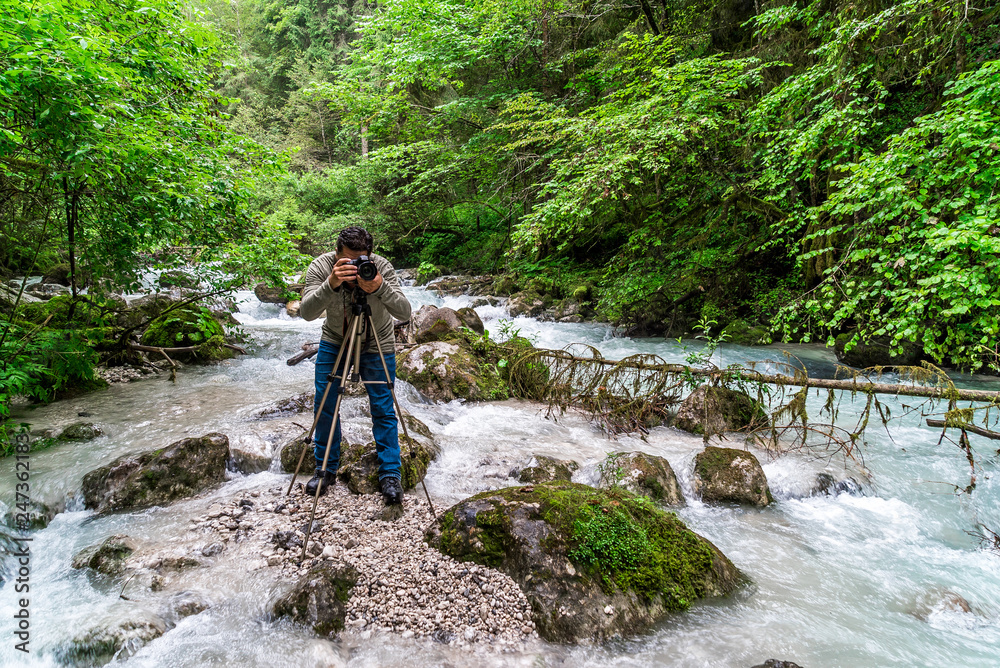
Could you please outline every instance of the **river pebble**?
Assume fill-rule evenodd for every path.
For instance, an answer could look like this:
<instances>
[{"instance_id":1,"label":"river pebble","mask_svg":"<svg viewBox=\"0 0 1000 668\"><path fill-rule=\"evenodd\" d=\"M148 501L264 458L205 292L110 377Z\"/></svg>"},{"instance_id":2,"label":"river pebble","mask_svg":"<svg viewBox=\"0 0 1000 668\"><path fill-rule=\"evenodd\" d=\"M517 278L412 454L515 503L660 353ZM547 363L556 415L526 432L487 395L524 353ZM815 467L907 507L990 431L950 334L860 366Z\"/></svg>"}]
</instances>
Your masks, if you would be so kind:
<instances>
[{"instance_id":1,"label":"river pebble","mask_svg":"<svg viewBox=\"0 0 1000 668\"><path fill-rule=\"evenodd\" d=\"M428 638L455 646L490 644L507 650L537 636L525 595L509 576L491 568L454 560L424 543L423 531L433 520L426 500L407 494L402 515L395 521L381 520L384 507L381 495L355 495L339 484L319 500L305 561L300 562L312 501L297 490L286 499L282 487L256 492L252 503L246 494L210 509L190 530L217 534L221 543L238 542L243 550L251 547L261 557L257 567L280 570L282 580L297 578L321 560L340 561L353 566L360 575L347 606L346 626L349 632L392 632L407 637Z\"/></svg>"}]
</instances>

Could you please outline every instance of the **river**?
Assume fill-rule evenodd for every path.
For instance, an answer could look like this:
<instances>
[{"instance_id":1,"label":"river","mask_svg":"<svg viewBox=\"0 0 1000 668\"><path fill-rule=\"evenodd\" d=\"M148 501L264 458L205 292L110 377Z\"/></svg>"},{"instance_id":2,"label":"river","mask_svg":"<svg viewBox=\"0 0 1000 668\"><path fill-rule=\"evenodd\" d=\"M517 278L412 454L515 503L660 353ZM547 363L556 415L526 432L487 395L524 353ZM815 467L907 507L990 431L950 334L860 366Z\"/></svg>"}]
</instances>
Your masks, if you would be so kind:
<instances>
[{"instance_id":1,"label":"river","mask_svg":"<svg viewBox=\"0 0 1000 668\"><path fill-rule=\"evenodd\" d=\"M425 480L436 505L443 507L477 492L515 483L505 473L537 453L577 460L582 466L573 479L592 483L607 452L641 450L668 458L690 502L677 513L689 526L714 542L753 582L728 599L696 604L690 611L670 617L644 636L599 647L566 647L538 641L512 652L451 647L433 641L347 631L335 642L320 641L290 623L268 621L264 614L272 584L233 565L225 577L191 575L190 587L215 603L140 649L123 663L135 666L441 666L662 666L749 667L772 657L794 661L807 668L841 666L1000 666L1000 555L982 548L971 532L978 520L1000 530L997 443L972 435L980 461L978 487L972 496L956 496L951 486L968 484L968 466L957 446L938 443L939 431L925 427L917 413L893 422L887 430L869 427L863 452L867 478L861 494L814 494L816 472L859 476L858 467L797 452L771 461L758 452L777 502L766 509L707 506L694 499L690 487L691 461L702 440L671 428L654 428L645 439L625 435L613 440L577 414L549 420L542 407L524 402L427 404L401 382L402 405L429 426L444 449ZM307 340L318 340L320 323L288 318L278 306L259 303L251 293L241 293L237 317L252 341L250 355L211 366L182 368L173 383L163 374L19 413L37 429L58 429L81 419L96 422L106 433L91 442L56 446L31 454L31 497L61 510L44 529L33 532L31 575L31 654L15 652L12 619L18 604L10 579L17 566L11 557L4 560L0 608L0 664L7 666L58 666L57 651L96 620L119 620L134 614L115 584L70 567L72 555L116 532L163 543L179 541L191 517L234 489L266 488L288 480L280 473L235 474L213 495L167 507L100 517L83 508L78 492L82 475L120 455L158 447L183 437L221 430L232 438L255 431L274 441L284 436L250 416L268 403L311 389L313 364L288 367L284 362ZM562 324L517 317L511 324L541 347L558 348L577 341L591 344L613 359L643 351L681 362L689 351L674 341L614 337L608 327L597 324ZM814 374L829 374L835 362L832 353L815 346L795 346L793 352ZM716 363L779 358L779 346L753 349L723 345ZM440 298L424 289L408 287L412 304L465 305L468 297ZM5 515L14 498L13 462L7 460L0 478L0 498ZM854 425L863 401L843 397L837 424ZM477 309L489 330L499 331L504 309L486 306ZM348 407L347 433L364 434L367 421ZM1000 390L997 379L963 378L967 385ZM969 612L946 603L955 593L969 602ZM825 397L809 396L809 414L817 415ZM903 402L887 399L895 415L903 414Z\"/></svg>"}]
</instances>

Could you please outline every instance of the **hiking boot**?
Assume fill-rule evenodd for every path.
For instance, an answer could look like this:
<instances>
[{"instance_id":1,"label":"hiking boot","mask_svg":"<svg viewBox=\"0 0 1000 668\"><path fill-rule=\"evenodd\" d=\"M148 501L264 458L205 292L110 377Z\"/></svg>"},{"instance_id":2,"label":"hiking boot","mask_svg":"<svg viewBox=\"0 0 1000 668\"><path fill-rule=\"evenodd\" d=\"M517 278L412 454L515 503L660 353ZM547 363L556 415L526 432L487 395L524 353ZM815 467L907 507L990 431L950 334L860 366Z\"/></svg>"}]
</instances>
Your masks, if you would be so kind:
<instances>
[{"instance_id":1,"label":"hiking boot","mask_svg":"<svg viewBox=\"0 0 1000 668\"><path fill-rule=\"evenodd\" d=\"M308 481L305 487L305 491L308 496L316 496L317 485L320 489L319 494L324 496L329 486L335 485L336 475L328 471L321 474L318 472Z\"/></svg>"},{"instance_id":2,"label":"hiking boot","mask_svg":"<svg viewBox=\"0 0 1000 668\"><path fill-rule=\"evenodd\" d=\"M394 477L387 477L380 480L381 491L386 505L395 505L402 504L403 498L403 491L399 479Z\"/></svg>"}]
</instances>

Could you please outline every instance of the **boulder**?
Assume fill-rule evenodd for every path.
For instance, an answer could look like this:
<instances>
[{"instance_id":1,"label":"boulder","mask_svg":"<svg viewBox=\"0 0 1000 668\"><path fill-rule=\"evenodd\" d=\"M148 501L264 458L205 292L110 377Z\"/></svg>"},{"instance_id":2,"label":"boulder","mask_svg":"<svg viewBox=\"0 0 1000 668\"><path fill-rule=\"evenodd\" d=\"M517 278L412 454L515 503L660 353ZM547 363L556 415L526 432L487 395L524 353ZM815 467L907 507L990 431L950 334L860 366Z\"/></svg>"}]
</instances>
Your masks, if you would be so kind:
<instances>
[{"instance_id":1,"label":"boulder","mask_svg":"<svg viewBox=\"0 0 1000 668\"><path fill-rule=\"evenodd\" d=\"M695 457L692 485L705 503L732 502L764 507L773 501L766 477L756 457L751 452L730 448L721 448L709 446Z\"/></svg>"},{"instance_id":2,"label":"boulder","mask_svg":"<svg viewBox=\"0 0 1000 668\"><path fill-rule=\"evenodd\" d=\"M71 291L69 287L59 284L37 283L26 288L25 293L41 300L48 300L55 296L64 295L70 295Z\"/></svg>"},{"instance_id":3,"label":"boulder","mask_svg":"<svg viewBox=\"0 0 1000 668\"><path fill-rule=\"evenodd\" d=\"M201 307L189 304L177 308L158 317L149 324L141 339L143 345L168 348L196 346L196 350L188 352L175 352L170 355L182 361L205 361L227 359L235 355L233 350L224 346L225 340L225 329L212 314Z\"/></svg>"},{"instance_id":4,"label":"boulder","mask_svg":"<svg viewBox=\"0 0 1000 668\"><path fill-rule=\"evenodd\" d=\"M68 426L59 434L59 439L64 440L91 440L103 434L103 431L92 423L86 422L78 422Z\"/></svg>"},{"instance_id":5,"label":"boulder","mask_svg":"<svg viewBox=\"0 0 1000 668\"><path fill-rule=\"evenodd\" d=\"M73 569L90 568L95 571L109 575L119 575L124 572L126 559L134 552L137 547L135 541L125 534L115 534L106 539L102 543L85 548L74 556L71 563Z\"/></svg>"},{"instance_id":6,"label":"boulder","mask_svg":"<svg viewBox=\"0 0 1000 668\"><path fill-rule=\"evenodd\" d=\"M814 489L814 495L823 494L829 496L837 496L841 494L846 494L856 496L863 496L865 492L862 484L855 477L849 477L839 480L829 473L822 472L816 475L816 481Z\"/></svg>"},{"instance_id":7,"label":"boulder","mask_svg":"<svg viewBox=\"0 0 1000 668\"><path fill-rule=\"evenodd\" d=\"M846 365L858 368L865 368L877 366L918 366L923 356L922 349L919 345L908 342L904 343L901 351L898 355L891 354L891 347L890 340L886 337L877 337L867 341L858 340L850 350L846 350L847 345L854 337L856 333L844 333L835 338L834 352L839 362Z\"/></svg>"},{"instance_id":8,"label":"boulder","mask_svg":"<svg viewBox=\"0 0 1000 668\"><path fill-rule=\"evenodd\" d=\"M171 596L161 610L161 615L171 626L175 625L182 619L189 616L198 614L211 607L211 601L199 593L191 591L181 591Z\"/></svg>"},{"instance_id":9,"label":"boulder","mask_svg":"<svg viewBox=\"0 0 1000 668\"><path fill-rule=\"evenodd\" d=\"M507 309L510 316L515 317L523 316L530 317L538 317L545 311L545 303L539 295L532 293L523 292L515 295L510 298L507 303Z\"/></svg>"},{"instance_id":10,"label":"boulder","mask_svg":"<svg viewBox=\"0 0 1000 668\"><path fill-rule=\"evenodd\" d=\"M128 611L128 619L112 618L100 621L89 629L75 636L66 647L55 650L56 658L62 663L77 666L101 666L116 660L123 661L130 657L146 644L163 635L169 629L166 621L159 616L139 608L133 608Z\"/></svg>"},{"instance_id":11,"label":"boulder","mask_svg":"<svg viewBox=\"0 0 1000 668\"><path fill-rule=\"evenodd\" d=\"M68 262L64 262L53 266L45 272L40 283L47 284L56 284L66 286L70 286L70 266ZM77 273L81 270L77 267ZM80 285L80 280L76 281Z\"/></svg>"},{"instance_id":12,"label":"boulder","mask_svg":"<svg viewBox=\"0 0 1000 668\"><path fill-rule=\"evenodd\" d=\"M688 529L674 514L663 511L647 500L620 489L602 490L563 481L484 492L463 501L441 514L426 532L427 542L460 561L471 561L499 569L514 578L531 604L531 616L541 637L552 642L598 641L641 633L670 611L686 610L696 599L725 595L733 591L743 579L737 568L711 543Z\"/></svg>"},{"instance_id":13,"label":"boulder","mask_svg":"<svg viewBox=\"0 0 1000 668\"><path fill-rule=\"evenodd\" d=\"M453 338L465 324L461 316L455 310L445 307L439 308L432 305L425 305L419 309L411 316L408 337L411 342L418 343L424 343L432 341L438 341Z\"/></svg>"},{"instance_id":14,"label":"boulder","mask_svg":"<svg viewBox=\"0 0 1000 668\"><path fill-rule=\"evenodd\" d=\"M479 315L470 307L463 307L458 310L457 313L464 326L469 329L480 335L485 334L485 327Z\"/></svg>"},{"instance_id":15,"label":"boulder","mask_svg":"<svg viewBox=\"0 0 1000 668\"><path fill-rule=\"evenodd\" d=\"M205 436L180 440L165 447L136 455L128 454L118 458L109 464L89 472L83 477L82 490L86 507L95 509L99 513L140 508L165 504L180 498L190 496L217 483L224 482L229 441L222 433L210 433Z\"/></svg>"},{"instance_id":16,"label":"boulder","mask_svg":"<svg viewBox=\"0 0 1000 668\"><path fill-rule=\"evenodd\" d=\"M668 506L685 506L685 500L675 475L668 461L661 457L640 452L629 453L612 453L601 466L601 487L619 486L635 494L646 497Z\"/></svg>"},{"instance_id":17,"label":"boulder","mask_svg":"<svg viewBox=\"0 0 1000 668\"><path fill-rule=\"evenodd\" d=\"M581 305L577 302L573 300L565 300L557 304L553 309L553 315L554 319L559 320L573 316L582 316Z\"/></svg>"},{"instance_id":18,"label":"boulder","mask_svg":"<svg viewBox=\"0 0 1000 668\"><path fill-rule=\"evenodd\" d=\"M294 318L299 316L299 313L301 305L301 300L290 300L286 305L286 314L290 317Z\"/></svg>"},{"instance_id":19,"label":"boulder","mask_svg":"<svg viewBox=\"0 0 1000 668\"><path fill-rule=\"evenodd\" d=\"M263 303L285 304L289 301L286 295L287 291L285 287L272 287L260 282L255 286L254 291L255 296Z\"/></svg>"},{"instance_id":20,"label":"boulder","mask_svg":"<svg viewBox=\"0 0 1000 668\"><path fill-rule=\"evenodd\" d=\"M229 459L233 469L241 473L250 474L266 471L270 466L272 455L272 445L256 434L249 433L235 436L229 443Z\"/></svg>"},{"instance_id":21,"label":"boulder","mask_svg":"<svg viewBox=\"0 0 1000 668\"><path fill-rule=\"evenodd\" d=\"M480 296L473 299L470 305L472 309L484 306L497 306L503 303L503 299L494 296L486 295L484 296Z\"/></svg>"},{"instance_id":22,"label":"boulder","mask_svg":"<svg viewBox=\"0 0 1000 668\"><path fill-rule=\"evenodd\" d=\"M311 441L307 443L303 441L306 431L285 442L281 447L279 455L282 470L287 473L294 473L300 458L303 447L309 450L303 460L302 467L299 472L301 474L313 472L316 468L313 455L313 446ZM347 445L345 440L341 445L342 451Z\"/></svg>"},{"instance_id":23,"label":"boulder","mask_svg":"<svg viewBox=\"0 0 1000 668\"><path fill-rule=\"evenodd\" d=\"M711 435L737 431L746 431L765 426L769 423L762 405L745 393L723 387L702 385L689 395L680 405L673 426L695 434Z\"/></svg>"},{"instance_id":24,"label":"boulder","mask_svg":"<svg viewBox=\"0 0 1000 668\"><path fill-rule=\"evenodd\" d=\"M322 637L333 638L338 631L343 630L346 616L346 605L359 574L351 567L344 564L323 563L312 568L298 580L290 592L278 599L273 606L273 614L278 617L286 616L299 623L311 627L316 634Z\"/></svg>"},{"instance_id":25,"label":"boulder","mask_svg":"<svg viewBox=\"0 0 1000 668\"><path fill-rule=\"evenodd\" d=\"M338 478L347 484L349 491L358 494L373 494L379 492L378 469L379 465L375 443L373 441L363 445L349 444L341 447L341 459ZM399 437L401 461L401 483L404 490L411 490L424 479L429 465L440 453L440 447L431 439L425 439L415 435L408 438L400 433Z\"/></svg>"},{"instance_id":26,"label":"boulder","mask_svg":"<svg viewBox=\"0 0 1000 668\"><path fill-rule=\"evenodd\" d=\"M464 343L457 342L433 341L410 348L397 356L397 374L399 378L409 383L431 400L447 402L459 398L473 400L484 400L489 398L496 385L502 382L498 376L484 372L474 356Z\"/></svg>"},{"instance_id":27,"label":"boulder","mask_svg":"<svg viewBox=\"0 0 1000 668\"><path fill-rule=\"evenodd\" d=\"M574 471L578 470L579 466L577 462L570 460L561 460L541 455L534 455L528 467L521 470L519 474L519 481L523 483L540 483L554 481L570 481Z\"/></svg>"},{"instance_id":28,"label":"boulder","mask_svg":"<svg viewBox=\"0 0 1000 668\"><path fill-rule=\"evenodd\" d=\"M802 668L799 665L790 661L786 661L774 659L767 659L764 663L751 667L754 668Z\"/></svg>"}]
</instances>

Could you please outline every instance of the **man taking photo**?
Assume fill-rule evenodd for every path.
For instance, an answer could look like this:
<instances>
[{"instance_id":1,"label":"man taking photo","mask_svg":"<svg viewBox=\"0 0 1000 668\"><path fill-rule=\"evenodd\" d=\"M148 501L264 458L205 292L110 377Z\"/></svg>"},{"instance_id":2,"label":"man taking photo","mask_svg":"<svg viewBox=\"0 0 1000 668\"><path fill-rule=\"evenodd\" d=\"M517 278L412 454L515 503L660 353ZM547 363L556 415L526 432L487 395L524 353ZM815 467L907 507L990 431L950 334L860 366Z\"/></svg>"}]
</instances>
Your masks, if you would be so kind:
<instances>
[{"instance_id":1,"label":"man taking photo","mask_svg":"<svg viewBox=\"0 0 1000 668\"><path fill-rule=\"evenodd\" d=\"M338 234L336 251L316 257L307 270L299 314L307 321L315 320L325 309L326 315L315 365L315 387L314 412L320 410L320 403L335 364L351 314L354 290L358 288L367 294L374 331L363 338L359 373L364 381L384 381L380 383L364 383L369 397L379 468L380 489L387 504L402 504L401 468L398 426L390 383L395 383L394 319L407 320L411 313L411 306L403 293L394 269L388 259L372 254L373 242L372 235L362 228L351 225ZM314 434L315 476L305 485L307 495L324 494L328 486L333 485L339 465L341 436L340 419L332 425L336 395L331 387L331 394L323 406ZM367 254L379 271L371 280L364 280L351 262ZM386 378L373 336L377 338L383 352L390 377ZM325 472L322 467L328 441L331 447ZM334 377L342 373L349 362L345 358ZM329 441L331 427L334 439Z\"/></svg>"}]
</instances>

